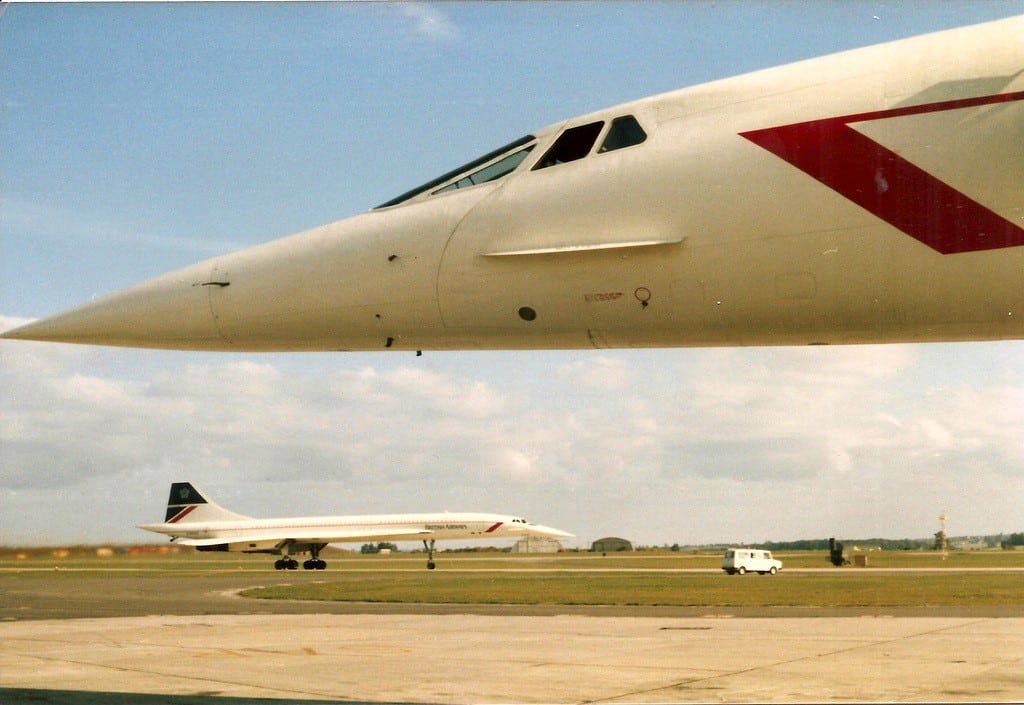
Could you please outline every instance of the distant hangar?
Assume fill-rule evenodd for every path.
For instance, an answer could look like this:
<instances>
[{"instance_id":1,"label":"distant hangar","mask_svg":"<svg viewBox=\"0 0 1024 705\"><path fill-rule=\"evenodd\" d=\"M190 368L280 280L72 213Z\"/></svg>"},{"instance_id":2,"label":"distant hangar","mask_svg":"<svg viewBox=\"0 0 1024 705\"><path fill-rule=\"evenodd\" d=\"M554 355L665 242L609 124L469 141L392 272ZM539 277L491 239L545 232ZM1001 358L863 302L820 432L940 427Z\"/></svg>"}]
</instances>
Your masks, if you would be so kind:
<instances>
[{"instance_id":1,"label":"distant hangar","mask_svg":"<svg viewBox=\"0 0 1024 705\"><path fill-rule=\"evenodd\" d=\"M633 544L627 539L615 537L606 537L594 541L591 547L591 551L605 553L631 551L635 550Z\"/></svg>"}]
</instances>

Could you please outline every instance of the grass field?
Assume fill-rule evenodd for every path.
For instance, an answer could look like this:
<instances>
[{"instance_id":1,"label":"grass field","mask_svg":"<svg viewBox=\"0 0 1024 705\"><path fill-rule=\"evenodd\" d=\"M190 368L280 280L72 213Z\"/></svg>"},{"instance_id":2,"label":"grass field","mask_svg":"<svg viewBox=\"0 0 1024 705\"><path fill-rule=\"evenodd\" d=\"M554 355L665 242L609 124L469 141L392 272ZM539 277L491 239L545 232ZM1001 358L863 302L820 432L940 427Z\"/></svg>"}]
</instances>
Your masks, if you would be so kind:
<instances>
[{"instance_id":1,"label":"grass field","mask_svg":"<svg viewBox=\"0 0 1024 705\"><path fill-rule=\"evenodd\" d=\"M471 570L531 569L542 570L720 570L722 553L700 553L653 550L602 554L585 552L569 552L558 554L532 554L439 552L435 555L439 572L446 569ZM13 549L0 552L0 569L50 567L71 569L180 570L190 568L201 570L272 570L273 556L230 553L201 553L187 548L163 555L154 553L97 557L94 550L74 550L66 556L55 556L53 551L38 549L20 552ZM868 569L954 569L1009 568L1024 570L1024 551L993 551L951 552L945 560L938 552L883 551L867 553ZM330 567L329 572L316 574L330 577L339 571L392 570L422 571L426 557L422 551L396 553L389 555L363 555L351 552L329 550L323 554ZM826 551L775 552L775 557L783 561L785 569L831 568ZM847 567L838 571L864 570Z\"/></svg>"},{"instance_id":2,"label":"grass field","mask_svg":"<svg viewBox=\"0 0 1024 705\"><path fill-rule=\"evenodd\" d=\"M342 572L324 576L322 581L246 591L247 597L388 602L722 606L800 606L817 607L882 606L1021 605L1024 609L1024 572L982 572L973 569L1000 568L1024 568L1024 555L993 553L952 553L944 562L939 555L902 553L872 554L868 568L830 569L825 553L796 553L779 555L788 569L825 568L820 572L783 572L776 576L727 576L720 572L720 555L636 554L603 556L586 554L540 557L510 557L503 559L458 558L440 563L437 571L428 572L420 565L406 566L407 558L377 560L414 569L398 573ZM928 572L892 573L878 569L936 569Z\"/></svg>"},{"instance_id":3,"label":"grass field","mask_svg":"<svg viewBox=\"0 0 1024 705\"><path fill-rule=\"evenodd\" d=\"M80 554L63 557L41 554L20 558L10 555L0 558L0 570L11 572L29 570L101 571L123 576L165 575L171 571L182 576L251 573L257 585L261 575L287 580L289 584L247 590L242 594L258 598L412 603L733 606L881 607L896 606L1019 606L1024 614L1024 551L954 552L945 559L932 552L877 552L869 554L868 567L831 567L824 552L777 553L785 568L778 576L728 576L720 571L721 555L648 552L602 555L586 553L535 555L444 553L437 555L438 569L427 572L423 553L402 553L389 556L364 556L348 553L325 554L330 566L327 571L274 572L271 557L234 554L202 554L185 551L178 554L98 557Z\"/></svg>"},{"instance_id":4,"label":"grass field","mask_svg":"<svg viewBox=\"0 0 1024 705\"><path fill-rule=\"evenodd\" d=\"M871 553L867 568L831 568L825 553L792 553L779 556L790 571L817 567L821 572L783 572L777 576L727 576L720 572L720 555L634 554L602 556L594 554L489 557L467 556L443 557L436 572L424 571L421 556L376 558L376 565L407 569L399 573L372 571L373 559L355 561L317 582L247 591L248 597L391 602L722 606L948 606L953 605L1024 606L1024 572L981 572L989 568L1024 568L1024 556L1011 552L953 553L944 560L937 553ZM888 573L884 569L933 569L938 572ZM372 569L368 572L350 572L355 567Z\"/></svg>"},{"instance_id":5,"label":"grass field","mask_svg":"<svg viewBox=\"0 0 1024 705\"><path fill-rule=\"evenodd\" d=\"M386 602L720 606L803 606L807 607L1013 605L1024 605L1024 575L1017 573L940 573L906 574L854 572L795 574L731 576L708 574L585 571L569 573L555 570L541 573L453 573L353 574L331 577L328 581L248 590L242 594L251 597L316 600Z\"/></svg>"}]
</instances>

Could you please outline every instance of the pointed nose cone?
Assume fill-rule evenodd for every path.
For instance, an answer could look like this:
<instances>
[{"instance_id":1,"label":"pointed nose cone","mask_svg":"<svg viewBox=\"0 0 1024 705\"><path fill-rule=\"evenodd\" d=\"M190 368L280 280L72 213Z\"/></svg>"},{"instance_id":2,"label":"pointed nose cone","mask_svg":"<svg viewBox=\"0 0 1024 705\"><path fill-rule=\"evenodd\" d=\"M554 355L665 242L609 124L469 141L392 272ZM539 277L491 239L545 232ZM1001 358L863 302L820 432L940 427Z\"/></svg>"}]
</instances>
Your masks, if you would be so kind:
<instances>
[{"instance_id":1,"label":"pointed nose cone","mask_svg":"<svg viewBox=\"0 0 1024 705\"><path fill-rule=\"evenodd\" d=\"M561 530L546 526L533 524L529 526L529 533L534 536L546 538L560 539L561 538L574 538L575 535Z\"/></svg>"},{"instance_id":2,"label":"pointed nose cone","mask_svg":"<svg viewBox=\"0 0 1024 705\"><path fill-rule=\"evenodd\" d=\"M56 315L4 332L0 337L10 339L138 347L181 349L211 349L223 343L210 307L210 289L220 285L209 280L210 264L202 263L150 280Z\"/></svg>"},{"instance_id":3,"label":"pointed nose cone","mask_svg":"<svg viewBox=\"0 0 1024 705\"><path fill-rule=\"evenodd\" d=\"M395 220L394 214L368 213L219 257L158 277L57 315L3 333L4 338L162 349L244 351L350 350L422 349L447 339L437 300L437 274L442 251L452 230L447 223Z\"/></svg>"}]
</instances>

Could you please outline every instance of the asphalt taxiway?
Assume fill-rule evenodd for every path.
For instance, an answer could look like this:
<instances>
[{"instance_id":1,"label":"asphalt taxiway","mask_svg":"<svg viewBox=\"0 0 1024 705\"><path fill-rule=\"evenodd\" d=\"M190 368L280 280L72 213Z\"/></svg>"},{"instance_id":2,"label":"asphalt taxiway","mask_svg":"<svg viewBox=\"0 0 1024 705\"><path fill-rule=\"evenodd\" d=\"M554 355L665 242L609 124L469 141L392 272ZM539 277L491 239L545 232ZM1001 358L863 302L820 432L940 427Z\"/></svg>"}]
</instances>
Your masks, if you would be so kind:
<instances>
[{"instance_id":1,"label":"asphalt taxiway","mask_svg":"<svg viewBox=\"0 0 1024 705\"><path fill-rule=\"evenodd\" d=\"M861 701L1018 701L1024 698L1024 609L918 608L848 610L619 607L381 605L258 601L237 597L240 587L293 581L295 576L251 573L179 576L165 571L113 581L97 572L20 571L0 575L0 702L91 704L113 702L230 705L235 702L287 703L305 700L436 703L504 702Z\"/></svg>"}]
</instances>

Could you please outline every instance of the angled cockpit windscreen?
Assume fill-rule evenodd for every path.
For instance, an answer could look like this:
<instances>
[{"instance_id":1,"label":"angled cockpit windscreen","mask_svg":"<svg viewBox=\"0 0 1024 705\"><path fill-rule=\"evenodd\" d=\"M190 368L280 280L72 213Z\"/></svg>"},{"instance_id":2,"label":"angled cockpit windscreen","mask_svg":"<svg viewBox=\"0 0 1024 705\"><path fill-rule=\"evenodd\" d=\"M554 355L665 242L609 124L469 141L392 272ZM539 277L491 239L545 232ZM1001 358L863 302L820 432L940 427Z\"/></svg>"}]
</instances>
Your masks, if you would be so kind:
<instances>
[{"instance_id":1,"label":"angled cockpit windscreen","mask_svg":"<svg viewBox=\"0 0 1024 705\"><path fill-rule=\"evenodd\" d=\"M486 154L456 169L450 171L375 208L379 209L394 206L418 196L446 183L461 174L466 174L463 178L433 192L433 194L495 180L513 171L532 149L535 136L527 135L500 148ZM492 164L487 164L505 153L511 153ZM526 145L530 145L524 149L517 149Z\"/></svg>"},{"instance_id":2,"label":"angled cockpit windscreen","mask_svg":"<svg viewBox=\"0 0 1024 705\"><path fill-rule=\"evenodd\" d=\"M599 121L567 129L563 132L533 168L534 170L538 170L584 158L588 155L603 127L604 123Z\"/></svg>"},{"instance_id":3,"label":"angled cockpit windscreen","mask_svg":"<svg viewBox=\"0 0 1024 705\"><path fill-rule=\"evenodd\" d=\"M647 139L646 133L633 115L625 115L612 120L611 125L598 152L603 153L641 144Z\"/></svg>"},{"instance_id":4,"label":"angled cockpit windscreen","mask_svg":"<svg viewBox=\"0 0 1024 705\"><path fill-rule=\"evenodd\" d=\"M523 161L533 148L532 144L526 147L463 177L433 192L435 194L467 187L496 180L512 172Z\"/></svg>"}]
</instances>

